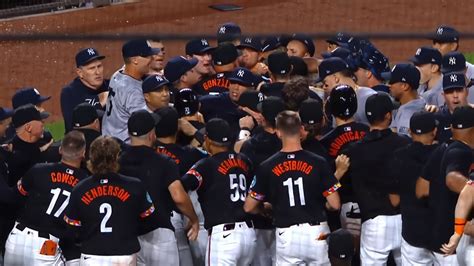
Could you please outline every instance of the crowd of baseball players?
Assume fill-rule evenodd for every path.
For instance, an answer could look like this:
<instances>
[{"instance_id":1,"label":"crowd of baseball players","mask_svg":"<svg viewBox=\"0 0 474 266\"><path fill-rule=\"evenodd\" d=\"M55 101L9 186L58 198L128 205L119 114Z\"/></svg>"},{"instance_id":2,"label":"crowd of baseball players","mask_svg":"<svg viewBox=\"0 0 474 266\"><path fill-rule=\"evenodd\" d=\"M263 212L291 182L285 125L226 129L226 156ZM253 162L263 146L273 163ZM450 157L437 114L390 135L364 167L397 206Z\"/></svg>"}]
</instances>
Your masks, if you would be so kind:
<instances>
[{"instance_id":1,"label":"crowd of baseball players","mask_svg":"<svg viewBox=\"0 0 474 266\"><path fill-rule=\"evenodd\" d=\"M205 39L190 39L179 56L167 56L164 41L137 39L126 41L122 47L123 63L109 79L103 76L107 58L92 46L80 50L75 57L77 77L61 90L60 102L66 132L62 140L55 142L43 123L49 114L42 104L51 99L32 87L18 89L12 99L12 108L0 107L0 209L1 265L474 265L474 227L472 216L474 205L474 68L459 50L460 33L450 26L438 26L424 47L413 47L413 56L400 64L392 62L367 39L341 31L327 40L327 50L316 56L314 41L304 33L263 38L244 35L236 23L225 23L217 29L217 43L212 44Z\"/></svg>"}]
</instances>

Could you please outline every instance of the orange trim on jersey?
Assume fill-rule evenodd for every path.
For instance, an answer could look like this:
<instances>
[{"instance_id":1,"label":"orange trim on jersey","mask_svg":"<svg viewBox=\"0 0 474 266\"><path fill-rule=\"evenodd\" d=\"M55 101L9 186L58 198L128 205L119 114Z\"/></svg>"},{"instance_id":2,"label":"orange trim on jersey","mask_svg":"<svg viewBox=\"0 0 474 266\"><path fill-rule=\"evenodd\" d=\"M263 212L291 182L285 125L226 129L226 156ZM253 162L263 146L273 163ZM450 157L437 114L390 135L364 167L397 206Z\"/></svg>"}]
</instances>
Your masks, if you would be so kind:
<instances>
[{"instance_id":1,"label":"orange trim on jersey","mask_svg":"<svg viewBox=\"0 0 474 266\"><path fill-rule=\"evenodd\" d=\"M253 198L258 201L264 201L265 197L265 195L261 194L258 193L252 190L250 190L249 193L249 195Z\"/></svg>"},{"instance_id":2,"label":"orange trim on jersey","mask_svg":"<svg viewBox=\"0 0 474 266\"><path fill-rule=\"evenodd\" d=\"M341 185L339 182L335 184L327 190L323 192L323 196L326 197L332 194L338 190L341 186Z\"/></svg>"},{"instance_id":3,"label":"orange trim on jersey","mask_svg":"<svg viewBox=\"0 0 474 266\"><path fill-rule=\"evenodd\" d=\"M155 210L155 208L153 204L152 203L151 207L144 212L140 214L141 219L142 218L145 218L151 215Z\"/></svg>"},{"instance_id":4,"label":"orange trim on jersey","mask_svg":"<svg viewBox=\"0 0 474 266\"><path fill-rule=\"evenodd\" d=\"M28 194L28 193L24 188L22 185L22 183L21 178L17 183L17 188L20 194L24 196L27 196Z\"/></svg>"},{"instance_id":5,"label":"orange trim on jersey","mask_svg":"<svg viewBox=\"0 0 474 266\"><path fill-rule=\"evenodd\" d=\"M202 183L203 179L200 173L194 169L190 169L186 174L192 175L195 176L198 181L198 183L199 183L197 188L195 189L197 190L199 189Z\"/></svg>"},{"instance_id":6,"label":"orange trim on jersey","mask_svg":"<svg viewBox=\"0 0 474 266\"><path fill-rule=\"evenodd\" d=\"M74 226L81 226L81 222L80 221L68 218L65 214L64 217L64 221L68 224Z\"/></svg>"}]
</instances>

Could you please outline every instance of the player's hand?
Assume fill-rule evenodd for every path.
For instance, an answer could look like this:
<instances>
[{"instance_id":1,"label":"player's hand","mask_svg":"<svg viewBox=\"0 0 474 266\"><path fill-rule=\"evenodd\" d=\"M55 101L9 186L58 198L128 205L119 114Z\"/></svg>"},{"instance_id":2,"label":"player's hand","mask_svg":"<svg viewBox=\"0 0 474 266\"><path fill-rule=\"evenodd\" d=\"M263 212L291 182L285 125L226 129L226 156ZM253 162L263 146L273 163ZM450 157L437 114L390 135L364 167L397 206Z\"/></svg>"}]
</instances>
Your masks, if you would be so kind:
<instances>
[{"instance_id":1,"label":"player's hand","mask_svg":"<svg viewBox=\"0 0 474 266\"><path fill-rule=\"evenodd\" d=\"M264 202L263 204L263 208L261 210L261 215L267 218L272 218L273 214L272 205L268 202Z\"/></svg>"},{"instance_id":2,"label":"player's hand","mask_svg":"<svg viewBox=\"0 0 474 266\"><path fill-rule=\"evenodd\" d=\"M189 121L196 121L204 124L204 118L202 114L198 112L194 114L189 116L183 116L182 119Z\"/></svg>"},{"instance_id":3,"label":"player's hand","mask_svg":"<svg viewBox=\"0 0 474 266\"><path fill-rule=\"evenodd\" d=\"M258 125L261 125L263 123L264 119L263 115L260 113L256 112L251 109L247 107L240 107L241 111L242 110L251 116L256 120Z\"/></svg>"},{"instance_id":4,"label":"player's hand","mask_svg":"<svg viewBox=\"0 0 474 266\"><path fill-rule=\"evenodd\" d=\"M260 62L256 64L253 69L254 70L254 74L261 75L263 75L269 72L268 66L261 62Z\"/></svg>"},{"instance_id":5,"label":"player's hand","mask_svg":"<svg viewBox=\"0 0 474 266\"><path fill-rule=\"evenodd\" d=\"M13 148L13 144L9 143L10 144L2 144L1 147L2 148L6 151L11 152L12 152Z\"/></svg>"},{"instance_id":6,"label":"player's hand","mask_svg":"<svg viewBox=\"0 0 474 266\"><path fill-rule=\"evenodd\" d=\"M181 117L178 121L178 130L179 130L185 134L187 136L194 136L197 130L190 122L182 118Z\"/></svg>"},{"instance_id":7,"label":"player's hand","mask_svg":"<svg viewBox=\"0 0 474 266\"><path fill-rule=\"evenodd\" d=\"M350 161L349 157L343 154L342 154L338 156L335 161L336 167L336 172L335 174L338 179L339 179L347 172L350 165Z\"/></svg>"},{"instance_id":8,"label":"player's hand","mask_svg":"<svg viewBox=\"0 0 474 266\"><path fill-rule=\"evenodd\" d=\"M445 244L442 244L442 246L440 249L445 255L443 256L447 256L452 254L455 252L460 240L461 237L462 236L455 233L450 237L450 238L449 242Z\"/></svg>"},{"instance_id":9,"label":"player's hand","mask_svg":"<svg viewBox=\"0 0 474 266\"><path fill-rule=\"evenodd\" d=\"M53 137L49 142L40 147L40 151L42 152L46 151L53 143L54 141Z\"/></svg>"},{"instance_id":10,"label":"player's hand","mask_svg":"<svg viewBox=\"0 0 474 266\"><path fill-rule=\"evenodd\" d=\"M197 239L199 231L199 221L197 220L194 222L189 221L187 227L189 228L187 231L187 236L190 241L194 241Z\"/></svg>"},{"instance_id":11,"label":"player's hand","mask_svg":"<svg viewBox=\"0 0 474 266\"><path fill-rule=\"evenodd\" d=\"M425 105L425 111L429 112L434 113L438 111L438 107L435 105L427 105L429 104Z\"/></svg>"},{"instance_id":12,"label":"player's hand","mask_svg":"<svg viewBox=\"0 0 474 266\"><path fill-rule=\"evenodd\" d=\"M255 124L253 120L252 116L248 115L239 119L239 124L240 128L246 128L250 129L250 130L254 128Z\"/></svg>"}]
</instances>

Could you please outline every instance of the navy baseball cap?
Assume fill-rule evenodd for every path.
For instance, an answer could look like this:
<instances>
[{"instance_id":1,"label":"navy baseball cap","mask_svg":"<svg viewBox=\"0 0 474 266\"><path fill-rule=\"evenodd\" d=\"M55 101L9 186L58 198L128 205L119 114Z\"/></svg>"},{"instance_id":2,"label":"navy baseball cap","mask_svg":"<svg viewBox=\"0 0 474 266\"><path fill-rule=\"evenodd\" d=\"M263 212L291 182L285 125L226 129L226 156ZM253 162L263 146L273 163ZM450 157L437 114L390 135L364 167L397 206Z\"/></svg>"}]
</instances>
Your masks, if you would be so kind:
<instances>
[{"instance_id":1,"label":"navy baseball cap","mask_svg":"<svg viewBox=\"0 0 474 266\"><path fill-rule=\"evenodd\" d=\"M37 110L35 106L32 104L26 104L15 109L12 119L13 127L17 128L23 125L32 121L40 121L49 117L49 113L45 112L41 112Z\"/></svg>"},{"instance_id":2,"label":"navy baseball cap","mask_svg":"<svg viewBox=\"0 0 474 266\"><path fill-rule=\"evenodd\" d=\"M276 118L278 114L286 109L286 107L284 101L280 98L275 96L271 96L266 98L263 101L257 105L257 108L268 123L269 122L274 128L276 124Z\"/></svg>"},{"instance_id":3,"label":"navy baseball cap","mask_svg":"<svg viewBox=\"0 0 474 266\"><path fill-rule=\"evenodd\" d=\"M122 47L122 55L124 58L135 57L135 56L146 57L160 53L160 49L153 49L150 44L146 39L134 39L136 40L131 40L126 42Z\"/></svg>"},{"instance_id":4,"label":"navy baseball cap","mask_svg":"<svg viewBox=\"0 0 474 266\"><path fill-rule=\"evenodd\" d=\"M142 89L143 93L147 93L160 90L161 87L172 84L167 80L167 79L158 75L151 75L146 78L145 79L142 84Z\"/></svg>"},{"instance_id":5,"label":"navy baseball cap","mask_svg":"<svg viewBox=\"0 0 474 266\"><path fill-rule=\"evenodd\" d=\"M102 60L106 57L101 55L100 55L98 51L94 48L90 47L91 48L86 48L81 50L77 53L75 59L77 68L78 67L85 66L93 61L98 60Z\"/></svg>"},{"instance_id":6,"label":"navy baseball cap","mask_svg":"<svg viewBox=\"0 0 474 266\"><path fill-rule=\"evenodd\" d=\"M206 39L194 39L187 42L185 49L186 55L187 55L191 56L195 54L198 55L202 55L208 53L210 53L214 48L215 47L211 47Z\"/></svg>"},{"instance_id":7,"label":"navy baseball cap","mask_svg":"<svg viewBox=\"0 0 474 266\"><path fill-rule=\"evenodd\" d=\"M331 44L335 44L340 46L342 44L347 44L349 40L352 36L350 34L343 32L338 32L333 36L327 39L326 42Z\"/></svg>"},{"instance_id":8,"label":"navy baseball cap","mask_svg":"<svg viewBox=\"0 0 474 266\"><path fill-rule=\"evenodd\" d=\"M452 27L443 25L444 26L439 26L436 30L432 35L431 40L432 38L433 42L444 43L458 42L459 40L460 35L458 31Z\"/></svg>"},{"instance_id":9,"label":"navy baseball cap","mask_svg":"<svg viewBox=\"0 0 474 266\"><path fill-rule=\"evenodd\" d=\"M348 230L343 229L339 229L329 234L327 241L328 241L328 253L330 257L335 258L342 260L349 261L351 260L355 253L355 248L353 242L353 238L351 234Z\"/></svg>"},{"instance_id":10,"label":"navy baseball cap","mask_svg":"<svg viewBox=\"0 0 474 266\"><path fill-rule=\"evenodd\" d=\"M8 118L12 117L14 112L13 109L8 108L0 107L0 121L2 121Z\"/></svg>"},{"instance_id":11,"label":"navy baseball cap","mask_svg":"<svg viewBox=\"0 0 474 266\"><path fill-rule=\"evenodd\" d=\"M381 75L382 73L390 71L390 68L388 58L383 55L379 50L372 46L367 46L363 51L360 62L358 66L362 68L370 71L377 79L381 80L383 79Z\"/></svg>"},{"instance_id":12,"label":"navy baseball cap","mask_svg":"<svg viewBox=\"0 0 474 266\"><path fill-rule=\"evenodd\" d=\"M176 109L180 117L192 115L199 111L200 104L197 93L191 89L186 88L179 90L176 94L175 92L174 106Z\"/></svg>"},{"instance_id":13,"label":"navy baseball cap","mask_svg":"<svg viewBox=\"0 0 474 266\"><path fill-rule=\"evenodd\" d=\"M187 59L182 56L178 56L171 58L166 65L164 69L164 75L167 80L172 83L180 79L180 77L193 68L197 65L198 61L199 60L195 58Z\"/></svg>"},{"instance_id":14,"label":"navy baseball cap","mask_svg":"<svg viewBox=\"0 0 474 266\"><path fill-rule=\"evenodd\" d=\"M462 53L457 51L453 51L448 53L443 56L441 66L441 71L443 74L453 72L464 72L466 69L466 61L465 57Z\"/></svg>"},{"instance_id":15,"label":"navy baseball cap","mask_svg":"<svg viewBox=\"0 0 474 266\"><path fill-rule=\"evenodd\" d=\"M268 66L271 73L283 75L290 73L291 67L291 62L289 57L287 53L282 51L278 51L271 53L268 57Z\"/></svg>"},{"instance_id":16,"label":"navy baseball cap","mask_svg":"<svg viewBox=\"0 0 474 266\"><path fill-rule=\"evenodd\" d=\"M416 112L411 116L409 124L410 128L412 134L424 134L432 131L437 127L438 123L435 117L435 114L431 112L423 111L420 111Z\"/></svg>"},{"instance_id":17,"label":"navy baseball cap","mask_svg":"<svg viewBox=\"0 0 474 266\"><path fill-rule=\"evenodd\" d=\"M140 110L132 113L127 123L128 131L131 136L141 136L146 134L153 130L156 124L159 122L160 118L157 114L151 113L146 110Z\"/></svg>"},{"instance_id":18,"label":"navy baseball cap","mask_svg":"<svg viewBox=\"0 0 474 266\"><path fill-rule=\"evenodd\" d=\"M319 70L319 77L316 82L320 82L322 81L328 76L341 71L348 70L349 70L349 66L343 59L336 57L332 57L330 58L324 59L320 64L318 68Z\"/></svg>"},{"instance_id":19,"label":"navy baseball cap","mask_svg":"<svg viewBox=\"0 0 474 266\"><path fill-rule=\"evenodd\" d=\"M442 57L440 52L436 49L431 47L421 47L419 48L418 48L415 54L410 60L412 62L417 66L423 65L426 64L434 64L441 65L441 61Z\"/></svg>"},{"instance_id":20,"label":"navy baseball cap","mask_svg":"<svg viewBox=\"0 0 474 266\"><path fill-rule=\"evenodd\" d=\"M369 122L373 122L377 120L382 118L388 113L392 111L395 107L389 94L382 92L378 92L372 95L367 98L365 106L365 111L367 118Z\"/></svg>"},{"instance_id":21,"label":"navy baseball cap","mask_svg":"<svg viewBox=\"0 0 474 266\"><path fill-rule=\"evenodd\" d=\"M257 109L258 104L264 100L264 96L262 92L251 90L249 90L242 93L237 102L238 105L242 107L247 107L252 110L256 112L259 112L258 107Z\"/></svg>"},{"instance_id":22,"label":"navy baseball cap","mask_svg":"<svg viewBox=\"0 0 474 266\"><path fill-rule=\"evenodd\" d=\"M306 47L311 57L314 56L315 50L315 46L313 41L311 37L305 34L301 33L296 33L289 37L290 38L287 37L282 40L282 43L284 43L286 47L290 41L295 40L300 42L304 44Z\"/></svg>"},{"instance_id":23,"label":"navy baseball cap","mask_svg":"<svg viewBox=\"0 0 474 266\"><path fill-rule=\"evenodd\" d=\"M179 115L177 111L172 107L165 107L159 109L155 111L155 115L156 113L160 119L159 120L156 124L155 127L155 132L157 137L166 137L175 135L178 129L178 123Z\"/></svg>"},{"instance_id":24,"label":"navy baseball cap","mask_svg":"<svg viewBox=\"0 0 474 266\"><path fill-rule=\"evenodd\" d=\"M239 39L241 35L241 30L240 26L235 23L231 22L228 22L223 24L218 28L217 35L217 40L219 44L223 42L231 42L235 40L235 39Z\"/></svg>"},{"instance_id":25,"label":"navy baseball cap","mask_svg":"<svg viewBox=\"0 0 474 266\"><path fill-rule=\"evenodd\" d=\"M353 59L353 55L351 51L346 48L342 47L338 47L331 52L325 52L321 54L324 59L335 57L340 58L345 61L348 65L350 70L352 71L356 71L358 67L357 61Z\"/></svg>"},{"instance_id":26,"label":"navy baseball cap","mask_svg":"<svg viewBox=\"0 0 474 266\"><path fill-rule=\"evenodd\" d=\"M30 104L37 105L45 101L49 100L52 96L41 96L39 92L36 88L31 87L27 87L16 91L12 99L12 105L14 109L16 109L21 106L23 105Z\"/></svg>"},{"instance_id":27,"label":"navy baseball cap","mask_svg":"<svg viewBox=\"0 0 474 266\"><path fill-rule=\"evenodd\" d=\"M232 83L237 83L244 86L248 87L252 87L256 86L258 81L256 76L249 70L247 68L239 67L235 69L234 69L231 73L227 79Z\"/></svg>"},{"instance_id":28,"label":"navy baseball cap","mask_svg":"<svg viewBox=\"0 0 474 266\"><path fill-rule=\"evenodd\" d=\"M262 51L262 43L260 38L258 37L242 37L241 40L240 44L237 47L238 49L249 48L255 51L260 52Z\"/></svg>"},{"instance_id":29,"label":"navy baseball cap","mask_svg":"<svg viewBox=\"0 0 474 266\"><path fill-rule=\"evenodd\" d=\"M469 128L474 126L474 108L470 106L462 106L455 108L455 109L452 115L451 125L453 129L464 129Z\"/></svg>"},{"instance_id":30,"label":"navy baseball cap","mask_svg":"<svg viewBox=\"0 0 474 266\"><path fill-rule=\"evenodd\" d=\"M99 110L94 107L88 103L86 102L85 102L78 105L73 109L72 118L72 122L74 127L82 127L90 124L96 120L97 119L103 116L104 112L101 110Z\"/></svg>"},{"instance_id":31,"label":"navy baseball cap","mask_svg":"<svg viewBox=\"0 0 474 266\"><path fill-rule=\"evenodd\" d=\"M406 83L410 85L412 89L417 89L419 86L420 74L419 70L415 66L411 64L401 63L402 64L397 64L392 68L391 72L385 72L381 75L384 79L389 81L389 84L393 84L399 82Z\"/></svg>"},{"instance_id":32,"label":"navy baseball cap","mask_svg":"<svg viewBox=\"0 0 474 266\"><path fill-rule=\"evenodd\" d=\"M308 71L308 67L304 59L296 56L290 56L289 59L292 67L291 74L292 75L297 75L306 77L309 73Z\"/></svg>"},{"instance_id":33,"label":"navy baseball cap","mask_svg":"<svg viewBox=\"0 0 474 266\"><path fill-rule=\"evenodd\" d=\"M323 107L322 102L311 98L308 98L302 102L299 109L299 113L302 123L311 125L316 124L321 122L323 118Z\"/></svg>"},{"instance_id":34,"label":"navy baseball cap","mask_svg":"<svg viewBox=\"0 0 474 266\"><path fill-rule=\"evenodd\" d=\"M225 120L218 118L215 118L211 119L206 123L205 128L206 136L211 140L218 143L225 144L230 144L232 141L232 131L229 125Z\"/></svg>"},{"instance_id":35,"label":"navy baseball cap","mask_svg":"<svg viewBox=\"0 0 474 266\"><path fill-rule=\"evenodd\" d=\"M464 73L457 73L454 72L450 73L445 73L443 76L443 91L444 91L457 88L466 88L467 83L466 82L466 78Z\"/></svg>"},{"instance_id":36,"label":"navy baseball cap","mask_svg":"<svg viewBox=\"0 0 474 266\"><path fill-rule=\"evenodd\" d=\"M282 45L280 39L281 38L277 36L273 36L264 40L261 51L264 52L271 51L276 49Z\"/></svg>"},{"instance_id":37,"label":"navy baseball cap","mask_svg":"<svg viewBox=\"0 0 474 266\"><path fill-rule=\"evenodd\" d=\"M220 43L212 53L212 59L214 64L220 66L229 64L235 61L238 57L238 52L236 47L231 43L222 43L221 45Z\"/></svg>"}]
</instances>

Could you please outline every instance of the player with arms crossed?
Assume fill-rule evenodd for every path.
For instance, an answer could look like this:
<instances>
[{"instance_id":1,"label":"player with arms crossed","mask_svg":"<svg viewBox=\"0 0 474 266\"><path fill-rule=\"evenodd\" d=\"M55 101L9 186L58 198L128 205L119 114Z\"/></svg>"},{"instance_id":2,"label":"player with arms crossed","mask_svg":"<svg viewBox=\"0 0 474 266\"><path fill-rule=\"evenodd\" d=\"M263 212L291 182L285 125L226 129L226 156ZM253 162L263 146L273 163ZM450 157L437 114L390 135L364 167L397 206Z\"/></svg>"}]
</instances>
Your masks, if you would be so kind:
<instances>
[{"instance_id":1,"label":"player with arms crossed","mask_svg":"<svg viewBox=\"0 0 474 266\"><path fill-rule=\"evenodd\" d=\"M272 204L274 223L276 227L276 265L305 263L323 265L330 265L328 255L328 248L327 243L324 239L329 232L329 228L326 219L325 207L329 209L340 209L340 201L337 189L341 186L331 172L325 159L302 149L300 139L302 125L298 114L292 111L284 111L277 116L276 121L277 134L282 139L282 150L262 163L252 184L244 206L245 212L256 213L265 211L260 203L266 201Z\"/></svg>"},{"instance_id":2,"label":"player with arms crossed","mask_svg":"<svg viewBox=\"0 0 474 266\"><path fill-rule=\"evenodd\" d=\"M75 187L71 194L70 201L65 214L64 219L70 226L79 227L79 234L81 241L81 265L136 265L137 258L136 253L140 250L140 246L137 235L138 221L149 216L154 212L154 206L142 183L137 179L117 174L119 168L118 159L120 147L116 140L111 137L101 136L92 143L90 149L90 158L88 167L93 175L82 181Z\"/></svg>"}]
</instances>

